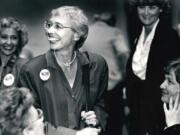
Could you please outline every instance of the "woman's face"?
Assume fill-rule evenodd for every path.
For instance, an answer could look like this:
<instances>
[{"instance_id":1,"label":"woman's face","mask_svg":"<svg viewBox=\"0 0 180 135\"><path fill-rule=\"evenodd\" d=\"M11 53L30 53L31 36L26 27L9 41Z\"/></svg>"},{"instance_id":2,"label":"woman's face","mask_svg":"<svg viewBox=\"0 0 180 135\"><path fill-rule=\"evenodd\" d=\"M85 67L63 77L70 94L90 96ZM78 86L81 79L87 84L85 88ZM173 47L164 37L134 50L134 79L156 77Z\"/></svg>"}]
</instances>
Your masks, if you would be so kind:
<instances>
[{"instance_id":1,"label":"woman's face","mask_svg":"<svg viewBox=\"0 0 180 135\"><path fill-rule=\"evenodd\" d=\"M45 135L44 132L44 126L43 119L43 115L41 110L37 109L36 108L32 106L29 110L25 118L26 122L25 122L27 125L23 132L23 135Z\"/></svg>"},{"instance_id":2,"label":"woman's face","mask_svg":"<svg viewBox=\"0 0 180 135\"><path fill-rule=\"evenodd\" d=\"M138 6L137 9L138 16L140 20L143 24L143 25L148 26L153 26L153 25L157 20L159 17L159 15L162 10L162 8L161 10L158 6L154 5L141 5L143 6Z\"/></svg>"},{"instance_id":3,"label":"woman's face","mask_svg":"<svg viewBox=\"0 0 180 135\"><path fill-rule=\"evenodd\" d=\"M50 44L50 48L53 50L59 50L63 49L74 48L74 45L76 41L75 37L76 33L72 27L71 21L70 18L65 15L66 14L61 13L61 15L55 16L51 16L51 17L47 22L46 20L45 25L46 35L48 40Z\"/></svg>"},{"instance_id":4,"label":"woman's face","mask_svg":"<svg viewBox=\"0 0 180 135\"><path fill-rule=\"evenodd\" d=\"M18 46L19 41L18 34L18 33L15 29L11 28L3 28L2 30L1 28L0 35L0 50L2 54L3 52L3 54L8 56L13 54L16 50Z\"/></svg>"},{"instance_id":5,"label":"woman's face","mask_svg":"<svg viewBox=\"0 0 180 135\"><path fill-rule=\"evenodd\" d=\"M168 73L170 74L165 75L165 79L164 81L160 86L160 87L162 90L162 95L161 100L166 103L169 103L170 96L171 98L172 96L174 101L177 95L177 93L180 93L180 85L176 80L175 74L173 70Z\"/></svg>"}]
</instances>

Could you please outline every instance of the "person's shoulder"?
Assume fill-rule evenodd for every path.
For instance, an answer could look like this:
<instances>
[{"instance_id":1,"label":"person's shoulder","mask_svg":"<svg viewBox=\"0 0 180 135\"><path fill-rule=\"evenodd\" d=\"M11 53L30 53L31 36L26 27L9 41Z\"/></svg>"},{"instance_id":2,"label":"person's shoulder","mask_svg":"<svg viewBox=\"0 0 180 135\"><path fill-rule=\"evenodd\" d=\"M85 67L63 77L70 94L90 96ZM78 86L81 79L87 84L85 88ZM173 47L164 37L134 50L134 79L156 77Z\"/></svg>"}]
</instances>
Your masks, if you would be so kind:
<instances>
[{"instance_id":1,"label":"person's shoulder","mask_svg":"<svg viewBox=\"0 0 180 135\"><path fill-rule=\"evenodd\" d=\"M19 57L16 62L16 65L19 67L21 67L28 62L28 59L22 58Z\"/></svg>"},{"instance_id":2,"label":"person's shoulder","mask_svg":"<svg viewBox=\"0 0 180 135\"><path fill-rule=\"evenodd\" d=\"M177 33L175 29L173 29L172 25L164 20L160 20L160 21L157 27L156 34L156 36L157 34L159 38L163 39L163 41L167 41L167 43L170 41L175 42L173 41L178 41L179 43L179 38Z\"/></svg>"},{"instance_id":3,"label":"person's shoulder","mask_svg":"<svg viewBox=\"0 0 180 135\"><path fill-rule=\"evenodd\" d=\"M170 127L169 127L163 131L162 135L179 135L180 131L180 124L175 124L177 125L174 125Z\"/></svg>"},{"instance_id":4,"label":"person's shoulder","mask_svg":"<svg viewBox=\"0 0 180 135\"><path fill-rule=\"evenodd\" d=\"M90 63L94 64L93 63L99 64L98 65L103 67L106 66L107 66L106 59L105 61L104 57L98 54L90 52L88 52L89 58Z\"/></svg>"},{"instance_id":5,"label":"person's shoulder","mask_svg":"<svg viewBox=\"0 0 180 135\"><path fill-rule=\"evenodd\" d=\"M37 56L28 61L24 66L24 68L27 68L32 69L30 68L35 69L36 69L44 64L42 63L45 63L46 59L45 58L45 54L43 54L38 56Z\"/></svg>"},{"instance_id":6,"label":"person's shoulder","mask_svg":"<svg viewBox=\"0 0 180 135\"><path fill-rule=\"evenodd\" d=\"M30 60L23 58L21 58L19 57L16 62L18 64L24 64L28 62Z\"/></svg>"},{"instance_id":7,"label":"person's shoulder","mask_svg":"<svg viewBox=\"0 0 180 135\"><path fill-rule=\"evenodd\" d=\"M169 33L168 32L175 32L175 30L172 28L171 23L167 22L166 20L162 19L160 21L159 24L158 24L160 29L161 29L161 31L165 32L164 34L168 34L169 35ZM166 32L165 31L166 31Z\"/></svg>"}]
</instances>

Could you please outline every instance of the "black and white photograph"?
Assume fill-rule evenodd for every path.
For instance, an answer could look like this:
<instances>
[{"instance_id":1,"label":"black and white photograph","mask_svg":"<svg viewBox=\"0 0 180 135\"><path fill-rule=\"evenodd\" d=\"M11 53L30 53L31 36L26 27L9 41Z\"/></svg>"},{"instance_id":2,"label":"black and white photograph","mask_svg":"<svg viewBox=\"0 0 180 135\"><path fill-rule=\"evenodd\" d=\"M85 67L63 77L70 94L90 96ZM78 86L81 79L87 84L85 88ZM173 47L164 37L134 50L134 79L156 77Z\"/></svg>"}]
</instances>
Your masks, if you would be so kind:
<instances>
[{"instance_id":1,"label":"black and white photograph","mask_svg":"<svg viewBox=\"0 0 180 135\"><path fill-rule=\"evenodd\" d=\"M0 135L180 135L180 0L1 0L0 3Z\"/></svg>"}]
</instances>

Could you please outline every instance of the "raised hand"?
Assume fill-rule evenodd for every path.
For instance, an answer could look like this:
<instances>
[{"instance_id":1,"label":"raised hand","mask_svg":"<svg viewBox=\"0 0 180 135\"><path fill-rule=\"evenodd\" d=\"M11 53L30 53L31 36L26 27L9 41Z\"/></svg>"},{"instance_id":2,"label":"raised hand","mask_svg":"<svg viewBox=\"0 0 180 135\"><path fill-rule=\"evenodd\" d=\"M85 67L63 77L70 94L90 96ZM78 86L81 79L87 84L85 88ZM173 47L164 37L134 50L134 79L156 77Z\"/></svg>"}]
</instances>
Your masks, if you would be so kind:
<instances>
[{"instance_id":1,"label":"raised hand","mask_svg":"<svg viewBox=\"0 0 180 135\"><path fill-rule=\"evenodd\" d=\"M168 127L172 126L176 124L180 124L180 99L179 101L180 96L179 93L178 93L175 99L175 101L173 101L173 97L170 97L169 105L169 109L167 108L167 104L165 103L163 104L165 115L167 127Z\"/></svg>"}]
</instances>

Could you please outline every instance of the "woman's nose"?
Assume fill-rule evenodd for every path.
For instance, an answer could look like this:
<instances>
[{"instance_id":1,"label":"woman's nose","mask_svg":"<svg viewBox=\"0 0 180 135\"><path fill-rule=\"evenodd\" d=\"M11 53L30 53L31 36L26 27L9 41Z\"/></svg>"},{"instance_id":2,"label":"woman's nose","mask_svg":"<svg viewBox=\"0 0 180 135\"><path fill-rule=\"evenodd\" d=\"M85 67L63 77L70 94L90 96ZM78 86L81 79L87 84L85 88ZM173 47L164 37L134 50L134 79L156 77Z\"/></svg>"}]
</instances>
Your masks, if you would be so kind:
<instances>
[{"instance_id":1,"label":"woman's nose","mask_svg":"<svg viewBox=\"0 0 180 135\"><path fill-rule=\"evenodd\" d=\"M147 7L145 7L145 14L147 15L149 11L149 8Z\"/></svg>"},{"instance_id":2,"label":"woman's nose","mask_svg":"<svg viewBox=\"0 0 180 135\"><path fill-rule=\"evenodd\" d=\"M9 44L11 44L11 39L9 38L8 37L6 43Z\"/></svg>"},{"instance_id":3,"label":"woman's nose","mask_svg":"<svg viewBox=\"0 0 180 135\"><path fill-rule=\"evenodd\" d=\"M48 33L54 33L55 31L55 30L54 26L49 27L46 31Z\"/></svg>"},{"instance_id":4,"label":"woman's nose","mask_svg":"<svg viewBox=\"0 0 180 135\"><path fill-rule=\"evenodd\" d=\"M165 87L166 81L164 81L160 86L161 89L164 89Z\"/></svg>"}]
</instances>

